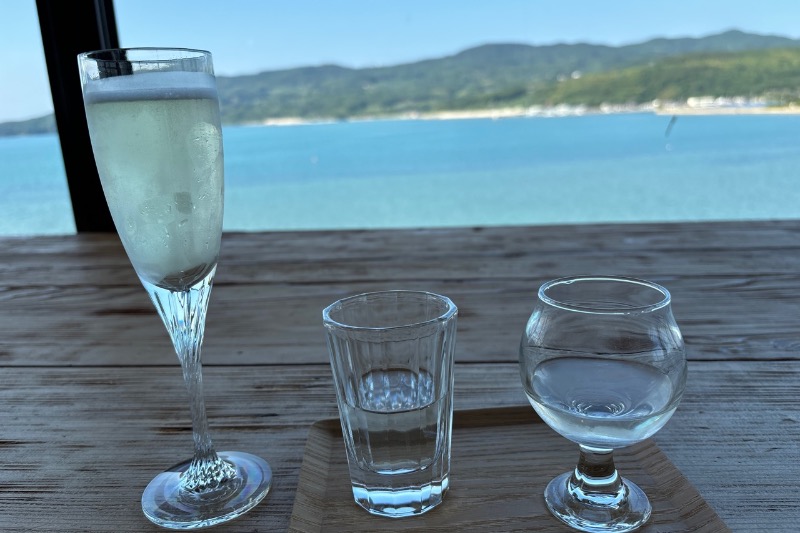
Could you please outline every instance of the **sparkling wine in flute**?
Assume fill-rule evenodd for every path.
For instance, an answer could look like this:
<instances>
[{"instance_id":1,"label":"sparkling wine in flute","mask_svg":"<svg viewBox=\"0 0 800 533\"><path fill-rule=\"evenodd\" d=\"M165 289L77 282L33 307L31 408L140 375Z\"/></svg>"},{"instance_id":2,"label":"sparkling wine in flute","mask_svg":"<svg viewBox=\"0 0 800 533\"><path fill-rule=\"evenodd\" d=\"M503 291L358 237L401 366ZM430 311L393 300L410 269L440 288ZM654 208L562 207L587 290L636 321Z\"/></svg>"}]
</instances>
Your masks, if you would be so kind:
<instances>
[{"instance_id":1,"label":"sparkling wine in flute","mask_svg":"<svg viewBox=\"0 0 800 533\"><path fill-rule=\"evenodd\" d=\"M114 221L131 262L141 279L167 289L183 290L205 277L215 265L219 251L223 212L223 155L218 100L213 76L200 72L156 72L138 75L103 78L87 86L84 98L93 149L103 187Z\"/></svg>"},{"instance_id":2,"label":"sparkling wine in flute","mask_svg":"<svg viewBox=\"0 0 800 533\"><path fill-rule=\"evenodd\" d=\"M270 466L261 458L244 452L216 452L211 440L203 398L201 352L207 307L219 255L223 213L223 149L217 90L210 53L198 49L108 49L78 55L87 121L94 155L107 203L127 255L167 329L179 359L190 398L194 446L193 457L157 475L142 493L142 510L149 520L163 527L184 530L212 526L240 516L259 503L270 489L272 477Z\"/></svg>"}]
</instances>

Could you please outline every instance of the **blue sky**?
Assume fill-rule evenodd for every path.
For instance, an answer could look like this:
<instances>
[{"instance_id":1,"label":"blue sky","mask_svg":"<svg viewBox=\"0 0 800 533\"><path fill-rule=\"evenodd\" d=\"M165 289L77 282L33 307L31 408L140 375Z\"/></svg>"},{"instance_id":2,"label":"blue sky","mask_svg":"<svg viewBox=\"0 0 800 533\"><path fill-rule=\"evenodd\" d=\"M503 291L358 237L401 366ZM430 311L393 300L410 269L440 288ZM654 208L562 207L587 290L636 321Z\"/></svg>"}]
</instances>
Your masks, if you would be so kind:
<instances>
[{"instance_id":1,"label":"blue sky","mask_svg":"<svg viewBox=\"0 0 800 533\"><path fill-rule=\"evenodd\" d=\"M176 46L207 49L213 53L218 75L238 75L274 69L330 63L353 67L388 65L448 55L479 44L502 42L549 44L557 42L587 42L613 45L628 44L656 37L702 36L734 28L757 33L800 38L800 3L796 0L674 0L660 3L636 0L362 0L114 0L121 46ZM0 122L35 117L52 111L34 0L0 0Z\"/></svg>"}]
</instances>

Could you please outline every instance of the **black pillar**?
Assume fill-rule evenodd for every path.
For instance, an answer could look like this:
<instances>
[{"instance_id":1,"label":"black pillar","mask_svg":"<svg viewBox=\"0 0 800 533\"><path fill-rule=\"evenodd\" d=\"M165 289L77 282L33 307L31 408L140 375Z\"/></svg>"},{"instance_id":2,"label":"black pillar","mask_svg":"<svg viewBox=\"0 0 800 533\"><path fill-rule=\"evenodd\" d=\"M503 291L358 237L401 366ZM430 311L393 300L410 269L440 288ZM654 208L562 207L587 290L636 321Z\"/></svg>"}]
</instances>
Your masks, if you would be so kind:
<instances>
[{"instance_id":1,"label":"black pillar","mask_svg":"<svg viewBox=\"0 0 800 533\"><path fill-rule=\"evenodd\" d=\"M77 56L80 52L119 47L112 0L36 0L44 50L50 83L56 121L76 226L78 232L101 232L116 231L105 200L93 157L83 104L77 60Z\"/></svg>"}]
</instances>

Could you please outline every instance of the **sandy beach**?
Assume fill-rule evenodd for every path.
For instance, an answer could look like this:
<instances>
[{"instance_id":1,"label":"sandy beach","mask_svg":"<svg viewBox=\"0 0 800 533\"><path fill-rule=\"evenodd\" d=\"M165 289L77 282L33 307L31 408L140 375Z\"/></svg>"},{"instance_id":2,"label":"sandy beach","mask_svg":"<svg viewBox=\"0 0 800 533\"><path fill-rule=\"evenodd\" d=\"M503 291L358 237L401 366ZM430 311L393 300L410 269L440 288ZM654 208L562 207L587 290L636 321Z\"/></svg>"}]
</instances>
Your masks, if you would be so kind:
<instances>
[{"instance_id":1,"label":"sandy beach","mask_svg":"<svg viewBox=\"0 0 800 533\"><path fill-rule=\"evenodd\" d=\"M650 113L661 115L791 115L800 114L800 106L795 105L783 106L712 106L666 105L656 106L645 104L641 105L622 105L595 107L562 105L549 107L540 106L526 107L510 107L474 110L461 110L396 114L365 117L354 117L346 119L322 119L314 120L295 117L272 118L246 125L263 126L286 126L335 122L360 122L382 120L457 120L480 119L498 119L520 117L557 117L608 114Z\"/></svg>"},{"instance_id":2,"label":"sandy beach","mask_svg":"<svg viewBox=\"0 0 800 533\"><path fill-rule=\"evenodd\" d=\"M530 114L528 108L517 107L513 108L507 108L476 110L461 110L421 113L415 112L390 115L362 116L343 119L306 119L298 117L270 118L259 122L244 124L242 125L271 126L284 126L338 122L362 122L382 120L456 120L490 118L495 119L526 116Z\"/></svg>"}]
</instances>

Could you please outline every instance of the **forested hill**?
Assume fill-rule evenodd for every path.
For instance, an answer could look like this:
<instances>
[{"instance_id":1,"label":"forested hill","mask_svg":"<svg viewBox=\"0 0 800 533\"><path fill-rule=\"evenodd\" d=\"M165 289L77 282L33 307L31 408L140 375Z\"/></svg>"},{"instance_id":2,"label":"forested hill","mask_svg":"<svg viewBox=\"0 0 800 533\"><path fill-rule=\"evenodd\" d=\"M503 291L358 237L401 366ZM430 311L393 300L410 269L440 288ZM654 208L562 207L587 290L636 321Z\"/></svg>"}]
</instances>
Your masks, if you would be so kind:
<instances>
[{"instance_id":1,"label":"forested hill","mask_svg":"<svg viewBox=\"0 0 800 533\"><path fill-rule=\"evenodd\" d=\"M764 97L777 104L795 103L800 101L800 48L729 53L699 54L669 58L642 66L636 66L625 69L590 74L543 87L525 96L529 102L546 105L561 104L596 106L603 104L649 103L656 99L668 102L685 102L689 97L706 96L733 97Z\"/></svg>"},{"instance_id":2,"label":"forested hill","mask_svg":"<svg viewBox=\"0 0 800 533\"><path fill-rule=\"evenodd\" d=\"M656 65L665 60L699 54L722 53L721 60L736 65L738 52L780 49L800 49L800 41L779 37L761 36L732 31L717 35L694 39L658 39L639 44L619 47L585 44L563 44L548 46L493 44L470 49L453 56L384 68L348 69L336 66L324 66L263 73L251 76L218 79L225 122L246 122L278 117L331 118L481 108L542 103L557 104L559 79L571 79L572 75L620 71L637 66ZM681 81L685 77L673 69L672 73ZM633 92L630 88L619 88L625 94Z\"/></svg>"},{"instance_id":3,"label":"forested hill","mask_svg":"<svg viewBox=\"0 0 800 533\"><path fill-rule=\"evenodd\" d=\"M451 56L389 67L353 69L332 65L263 72L255 75L218 78L223 122L229 124L260 122L270 118L337 119L364 116L384 116L415 112L476 109L508 106L645 102L655 98L684 99L690 96L754 96L777 93L796 97L800 67L800 40L730 31L702 38L656 39L641 43L617 47L584 43L535 46L520 44L489 44L469 49ZM29 121L0 124L0 135L52 131L52 117L43 117Z\"/></svg>"}]
</instances>

